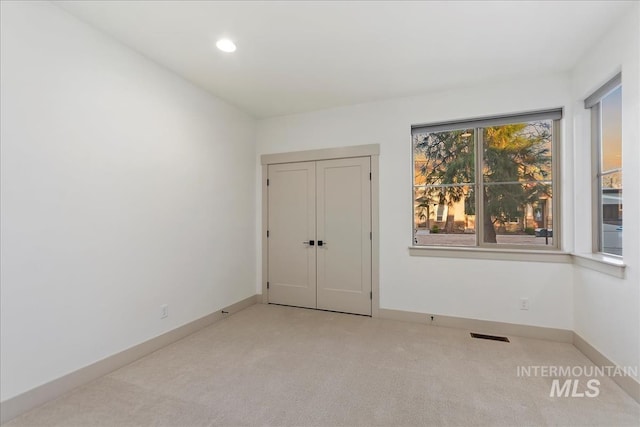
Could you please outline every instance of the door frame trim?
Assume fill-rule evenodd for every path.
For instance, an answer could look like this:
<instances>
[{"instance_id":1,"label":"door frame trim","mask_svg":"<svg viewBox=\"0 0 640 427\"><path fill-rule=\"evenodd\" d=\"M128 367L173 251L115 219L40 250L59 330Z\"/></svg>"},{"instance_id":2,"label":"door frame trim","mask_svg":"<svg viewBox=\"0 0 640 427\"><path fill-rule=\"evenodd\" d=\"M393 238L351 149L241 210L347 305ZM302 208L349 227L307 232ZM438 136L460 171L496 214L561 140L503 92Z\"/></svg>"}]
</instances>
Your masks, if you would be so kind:
<instances>
[{"instance_id":1,"label":"door frame trim","mask_svg":"<svg viewBox=\"0 0 640 427\"><path fill-rule=\"evenodd\" d=\"M370 144L368 145L350 146L324 149L289 152L283 153L265 154L261 155L261 164L266 165L284 163L289 163L311 161L317 161L356 157L379 156L380 150L379 144Z\"/></svg>"},{"instance_id":2,"label":"door frame trim","mask_svg":"<svg viewBox=\"0 0 640 427\"><path fill-rule=\"evenodd\" d=\"M267 279L268 275L268 243L267 239L268 217L268 190L267 186L268 166L272 164L329 160L342 158L363 157L371 157L371 229L372 233L371 260L371 274L372 302L371 309L372 317L379 317L380 302L379 287L379 165L380 144L374 144L364 145L292 152L268 154L261 155L262 177L261 183L262 191L262 227L261 231L262 251L262 303L268 303Z\"/></svg>"}]
</instances>

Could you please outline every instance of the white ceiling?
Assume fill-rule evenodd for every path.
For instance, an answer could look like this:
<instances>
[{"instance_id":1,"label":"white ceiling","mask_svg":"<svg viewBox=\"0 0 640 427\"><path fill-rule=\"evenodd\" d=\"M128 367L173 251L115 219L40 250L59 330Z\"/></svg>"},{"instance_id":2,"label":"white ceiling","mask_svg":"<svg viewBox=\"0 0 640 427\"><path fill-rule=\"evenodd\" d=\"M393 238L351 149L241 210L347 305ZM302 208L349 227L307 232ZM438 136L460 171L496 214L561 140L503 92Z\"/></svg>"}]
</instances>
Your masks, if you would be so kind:
<instances>
[{"instance_id":1,"label":"white ceiling","mask_svg":"<svg viewBox=\"0 0 640 427\"><path fill-rule=\"evenodd\" d=\"M569 70L577 60L633 3L613 1L465 1L391 2L379 1L331 2L309 1L287 2L127 1L61 1L56 4L219 97L257 117L267 117L422 93L435 90L521 76L538 75ZM215 41L222 36L231 37L239 49L231 55L215 49Z\"/></svg>"}]
</instances>

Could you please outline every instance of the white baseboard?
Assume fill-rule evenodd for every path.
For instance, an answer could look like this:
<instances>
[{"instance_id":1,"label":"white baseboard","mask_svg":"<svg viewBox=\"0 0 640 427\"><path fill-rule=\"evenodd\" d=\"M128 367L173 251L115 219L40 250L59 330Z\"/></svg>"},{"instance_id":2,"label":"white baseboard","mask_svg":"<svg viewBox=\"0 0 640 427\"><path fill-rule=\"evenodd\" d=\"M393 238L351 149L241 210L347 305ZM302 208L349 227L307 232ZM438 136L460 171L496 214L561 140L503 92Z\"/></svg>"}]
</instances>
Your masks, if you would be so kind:
<instances>
[{"instance_id":1,"label":"white baseboard","mask_svg":"<svg viewBox=\"0 0 640 427\"><path fill-rule=\"evenodd\" d=\"M415 322L433 326L447 327L461 329L466 329L473 332L496 335L507 335L569 343L573 343L573 332L569 330L535 326L508 323L473 319L432 314L386 309L379 309L380 317L390 319L404 321ZM430 320L433 315L434 321Z\"/></svg>"},{"instance_id":2,"label":"white baseboard","mask_svg":"<svg viewBox=\"0 0 640 427\"><path fill-rule=\"evenodd\" d=\"M56 398L74 389L131 363L159 349L179 340L232 314L257 303L260 299L257 294L222 309L123 351L113 355L16 396L6 400L0 403L0 424L10 420L25 412ZM229 313L222 314L222 310Z\"/></svg>"},{"instance_id":3,"label":"white baseboard","mask_svg":"<svg viewBox=\"0 0 640 427\"><path fill-rule=\"evenodd\" d=\"M597 366L618 366L610 360L594 347L581 337L581 336L574 332L573 335L573 345ZM640 382L634 378L629 376L611 376L610 378L637 402L640 403Z\"/></svg>"}]
</instances>

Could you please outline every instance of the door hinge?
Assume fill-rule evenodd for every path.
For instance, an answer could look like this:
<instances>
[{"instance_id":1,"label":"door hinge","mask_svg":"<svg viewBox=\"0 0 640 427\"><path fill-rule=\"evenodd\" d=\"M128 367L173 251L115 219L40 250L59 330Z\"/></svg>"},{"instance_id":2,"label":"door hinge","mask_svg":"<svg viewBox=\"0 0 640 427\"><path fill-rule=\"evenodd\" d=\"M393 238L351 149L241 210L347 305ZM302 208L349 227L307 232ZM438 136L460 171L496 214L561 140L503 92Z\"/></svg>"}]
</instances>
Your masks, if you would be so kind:
<instances>
[{"instance_id":1,"label":"door hinge","mask_svg":"<svg viewBox=\"0 0 640 427\"><path fill-rule=\"evenodd\" d=\"M370 240L372 240L372 232L370 232Z\"/></svg>"},{"instance_id":2,"label":"door hinge","mask_svg":"<svg viewBox=\"0 0 640 427\"><path fill-rule=\"evenodd\" d=\"M372 290L370 293L370 298L372 301Z\"/></svg>"},{"instance_id":3,"label":"door hinge","mask_svg":"<svg viewBox=\"0 0 640 427\"><path fill-rule=\"evenodd\" d=\"M268 229L266 233L267 238L271 237L270 236L270 233Z\"/></svg>"},{"instance_id":4,"label":"door hinge","mask_svg":"<svg viewBox=\"0 0 640 427\"><path fill-rule=\"evenodd\" d=\"M268 187L270 185L270 181L271 180L267 179L266 184Z\"/></svg>"},{"instance_id":5,"label":"door hinge","mask_svg":"<svg viewBox=\"0 0 640 427\"><path fill-rule=\"evenodd\" d=\"M370 171L369 176L370 180L372 180L372 174Z\"/></svg>"},{"instance_id":6,"label":"door hinge","mask_svg":"<svg viewBox=\"0 0 640 427\"><path fill-rule=\"evenodd\" d=\"M267 283L267 289L271 288L270 287L270 283L268 281Z\"/></svg>"}]
</instances>

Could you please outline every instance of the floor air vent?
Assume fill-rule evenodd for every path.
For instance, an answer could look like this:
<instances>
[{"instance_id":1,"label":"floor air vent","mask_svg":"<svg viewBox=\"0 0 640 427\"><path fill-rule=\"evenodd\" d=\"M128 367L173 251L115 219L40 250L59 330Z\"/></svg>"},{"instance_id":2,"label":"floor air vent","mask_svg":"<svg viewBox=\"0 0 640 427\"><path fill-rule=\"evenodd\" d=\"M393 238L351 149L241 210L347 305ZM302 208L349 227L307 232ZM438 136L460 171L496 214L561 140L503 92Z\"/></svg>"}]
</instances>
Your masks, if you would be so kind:
<instances>
[{"instance_id":1,"label":"floor air vent","mask_svg":"<svg viewBox=\"0 0 640 427\"><path fill-rule=\"evenodd\" d=\"M490 335L480 334L476 333L472 333L470 334L472 338L482 339L498 341L506 342L510 342L508 338L506 337Z\"/></svg>"}]
</instances>

